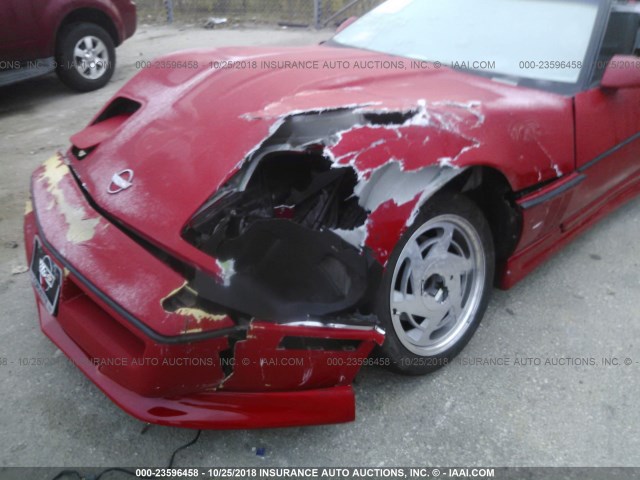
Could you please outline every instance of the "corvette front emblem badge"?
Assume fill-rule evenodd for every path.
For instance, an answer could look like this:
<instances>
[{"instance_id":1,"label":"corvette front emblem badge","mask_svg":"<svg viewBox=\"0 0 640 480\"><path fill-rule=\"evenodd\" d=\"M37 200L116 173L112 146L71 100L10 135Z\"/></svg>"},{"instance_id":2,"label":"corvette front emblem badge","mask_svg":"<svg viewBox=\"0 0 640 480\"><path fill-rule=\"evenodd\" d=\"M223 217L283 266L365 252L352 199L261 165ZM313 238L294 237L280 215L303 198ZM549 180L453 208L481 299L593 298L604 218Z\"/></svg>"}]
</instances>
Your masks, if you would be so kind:
<instances>
[{"instance_id":1,"label":"corvette front emblem badge","mask_svg":"<svg viewBox=\"0 0 640 480\"><path fill-rule=\"evenodd\" d=\"M53 286L56 278L53 272L52 262L49 256L46 255L40 259L38 263L38 270L39 276L38 280L41 287L45 293L49 291Z\"/></svg>"},{"instance_id":2,"label":"corvette front emblem badge","mask_svg":"<svg viewBox=\"0 0 640 480\"><path fill-rule=\"evenodd\" d=\"M134 175L134 172L130 169L125 169L113 175L111 182L108 188L108 194L116 194L121 192L131 187Z\"/></svg>"}]
</instances>

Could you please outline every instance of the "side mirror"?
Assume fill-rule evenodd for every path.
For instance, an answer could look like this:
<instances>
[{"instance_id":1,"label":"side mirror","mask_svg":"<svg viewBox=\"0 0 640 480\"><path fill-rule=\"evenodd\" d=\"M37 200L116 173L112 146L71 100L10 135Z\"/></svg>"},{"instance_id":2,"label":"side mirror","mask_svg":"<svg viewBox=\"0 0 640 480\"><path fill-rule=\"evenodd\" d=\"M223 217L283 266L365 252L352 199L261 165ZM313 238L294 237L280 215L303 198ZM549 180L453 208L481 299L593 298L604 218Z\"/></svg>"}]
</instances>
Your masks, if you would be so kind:
<instances>
[{"instance_id":1,"label":"side mirror","mask_svg":"<svg viewBox=\"0 0 640 480\"><path fill-rule=\"evenodd\" d=\"M356 16L352 16L343 21L338 27L336 31L336 33L340 33L341 32L348 27L360 18Z\"/></svg>"},{"instance_id":2,"label":"side mirror","mask_svg":"<svg viewBox=\"0 0 640 480\"><path fill-rule=\"evenodd\" d=\"M629 55L615 55L607 65L600 87L613 89L628 88L640 88L640 58Z\"/></svg>"}]
</instances>

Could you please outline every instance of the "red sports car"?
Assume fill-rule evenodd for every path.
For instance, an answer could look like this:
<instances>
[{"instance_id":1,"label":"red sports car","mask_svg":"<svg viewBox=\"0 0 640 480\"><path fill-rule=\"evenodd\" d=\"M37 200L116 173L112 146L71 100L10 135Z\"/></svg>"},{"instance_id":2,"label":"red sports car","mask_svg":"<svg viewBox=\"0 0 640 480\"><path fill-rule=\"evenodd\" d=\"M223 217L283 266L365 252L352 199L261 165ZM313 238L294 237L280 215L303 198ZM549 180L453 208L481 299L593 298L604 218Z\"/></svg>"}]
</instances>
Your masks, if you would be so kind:
<instances>
[{"instance_id":1,"label":"red sports car","mask_svg":"<svg viewBox=\"0 0 640 480\"><path fill-rule=\"evenodd\" d=\"M353 379L363 364L387 365L398 372L421 375L444 365L467 344L484 314L493 285L507 289L610 210L636 195L640 188L640 59L637 54L640 11L635 4L604 0L390 0L340 32L330 42L311 48L231 48L178 53L153 62L118 92L86 128L72 137L69 150L50 159L34 173L25 220L25 236L42 329L107 396L142 421L195 428L250 428L342 422L354 419Z\"/></svg>"}]
</instances>

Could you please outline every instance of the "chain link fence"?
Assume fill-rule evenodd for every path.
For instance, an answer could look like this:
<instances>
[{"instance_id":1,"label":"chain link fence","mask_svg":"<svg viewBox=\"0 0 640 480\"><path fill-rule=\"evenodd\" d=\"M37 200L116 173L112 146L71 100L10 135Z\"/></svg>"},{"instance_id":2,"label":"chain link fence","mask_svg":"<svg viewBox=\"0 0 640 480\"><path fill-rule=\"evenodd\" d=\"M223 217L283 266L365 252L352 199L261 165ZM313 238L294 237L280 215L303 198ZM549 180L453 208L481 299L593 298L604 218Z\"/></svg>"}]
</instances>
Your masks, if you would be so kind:
<instances>
[{"instance_id":1,"label":"chain link fence","mask_svg":"<svg viewBox=\"0 0 640 480\"><path fill-rule=\"evenodd\" d=\"M351 16L360 16L381 3L384 0L137 0L140 21L154 23L171 23L175 21L183 23L200 23L210 28L241 23L268 23L296 27L312 27L319 28L335 26Z\"/></svg>"},{"instance_id":2,"label":"chain link fence","mask_svg":"<svg viewBox=\"0 0 640 480\"><path fill-rule=\"evenodd\" d=\"M354 16L362 16L370 10L381 4L385 0L312 0L320 4L320 9L319 22L313 25L317 27L334 26L338 25L348 18Z\"/></svg>"}]
</instances>

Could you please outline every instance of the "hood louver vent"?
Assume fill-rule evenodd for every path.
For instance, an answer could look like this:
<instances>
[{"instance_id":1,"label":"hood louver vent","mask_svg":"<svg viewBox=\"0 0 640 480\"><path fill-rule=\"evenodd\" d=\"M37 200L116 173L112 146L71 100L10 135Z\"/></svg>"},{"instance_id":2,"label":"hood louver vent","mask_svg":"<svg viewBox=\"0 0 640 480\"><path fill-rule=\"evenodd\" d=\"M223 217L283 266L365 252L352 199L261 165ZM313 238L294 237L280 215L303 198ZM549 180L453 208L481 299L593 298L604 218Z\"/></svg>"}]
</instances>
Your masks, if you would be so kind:
<instances>
[{"instance_id":1,"label":"hood louver vent","mask_svg":"<svg viewBox=\"0 0 640 480\"><path fill-rule=\"evenodd\" d=\"M140 103L123 97L119 97L114 100L97 118L91 125L71 137L72 149L73 155L79 160L86 158L98 145L107 139L141 107Z\"/></svg>"}]
</instances>

